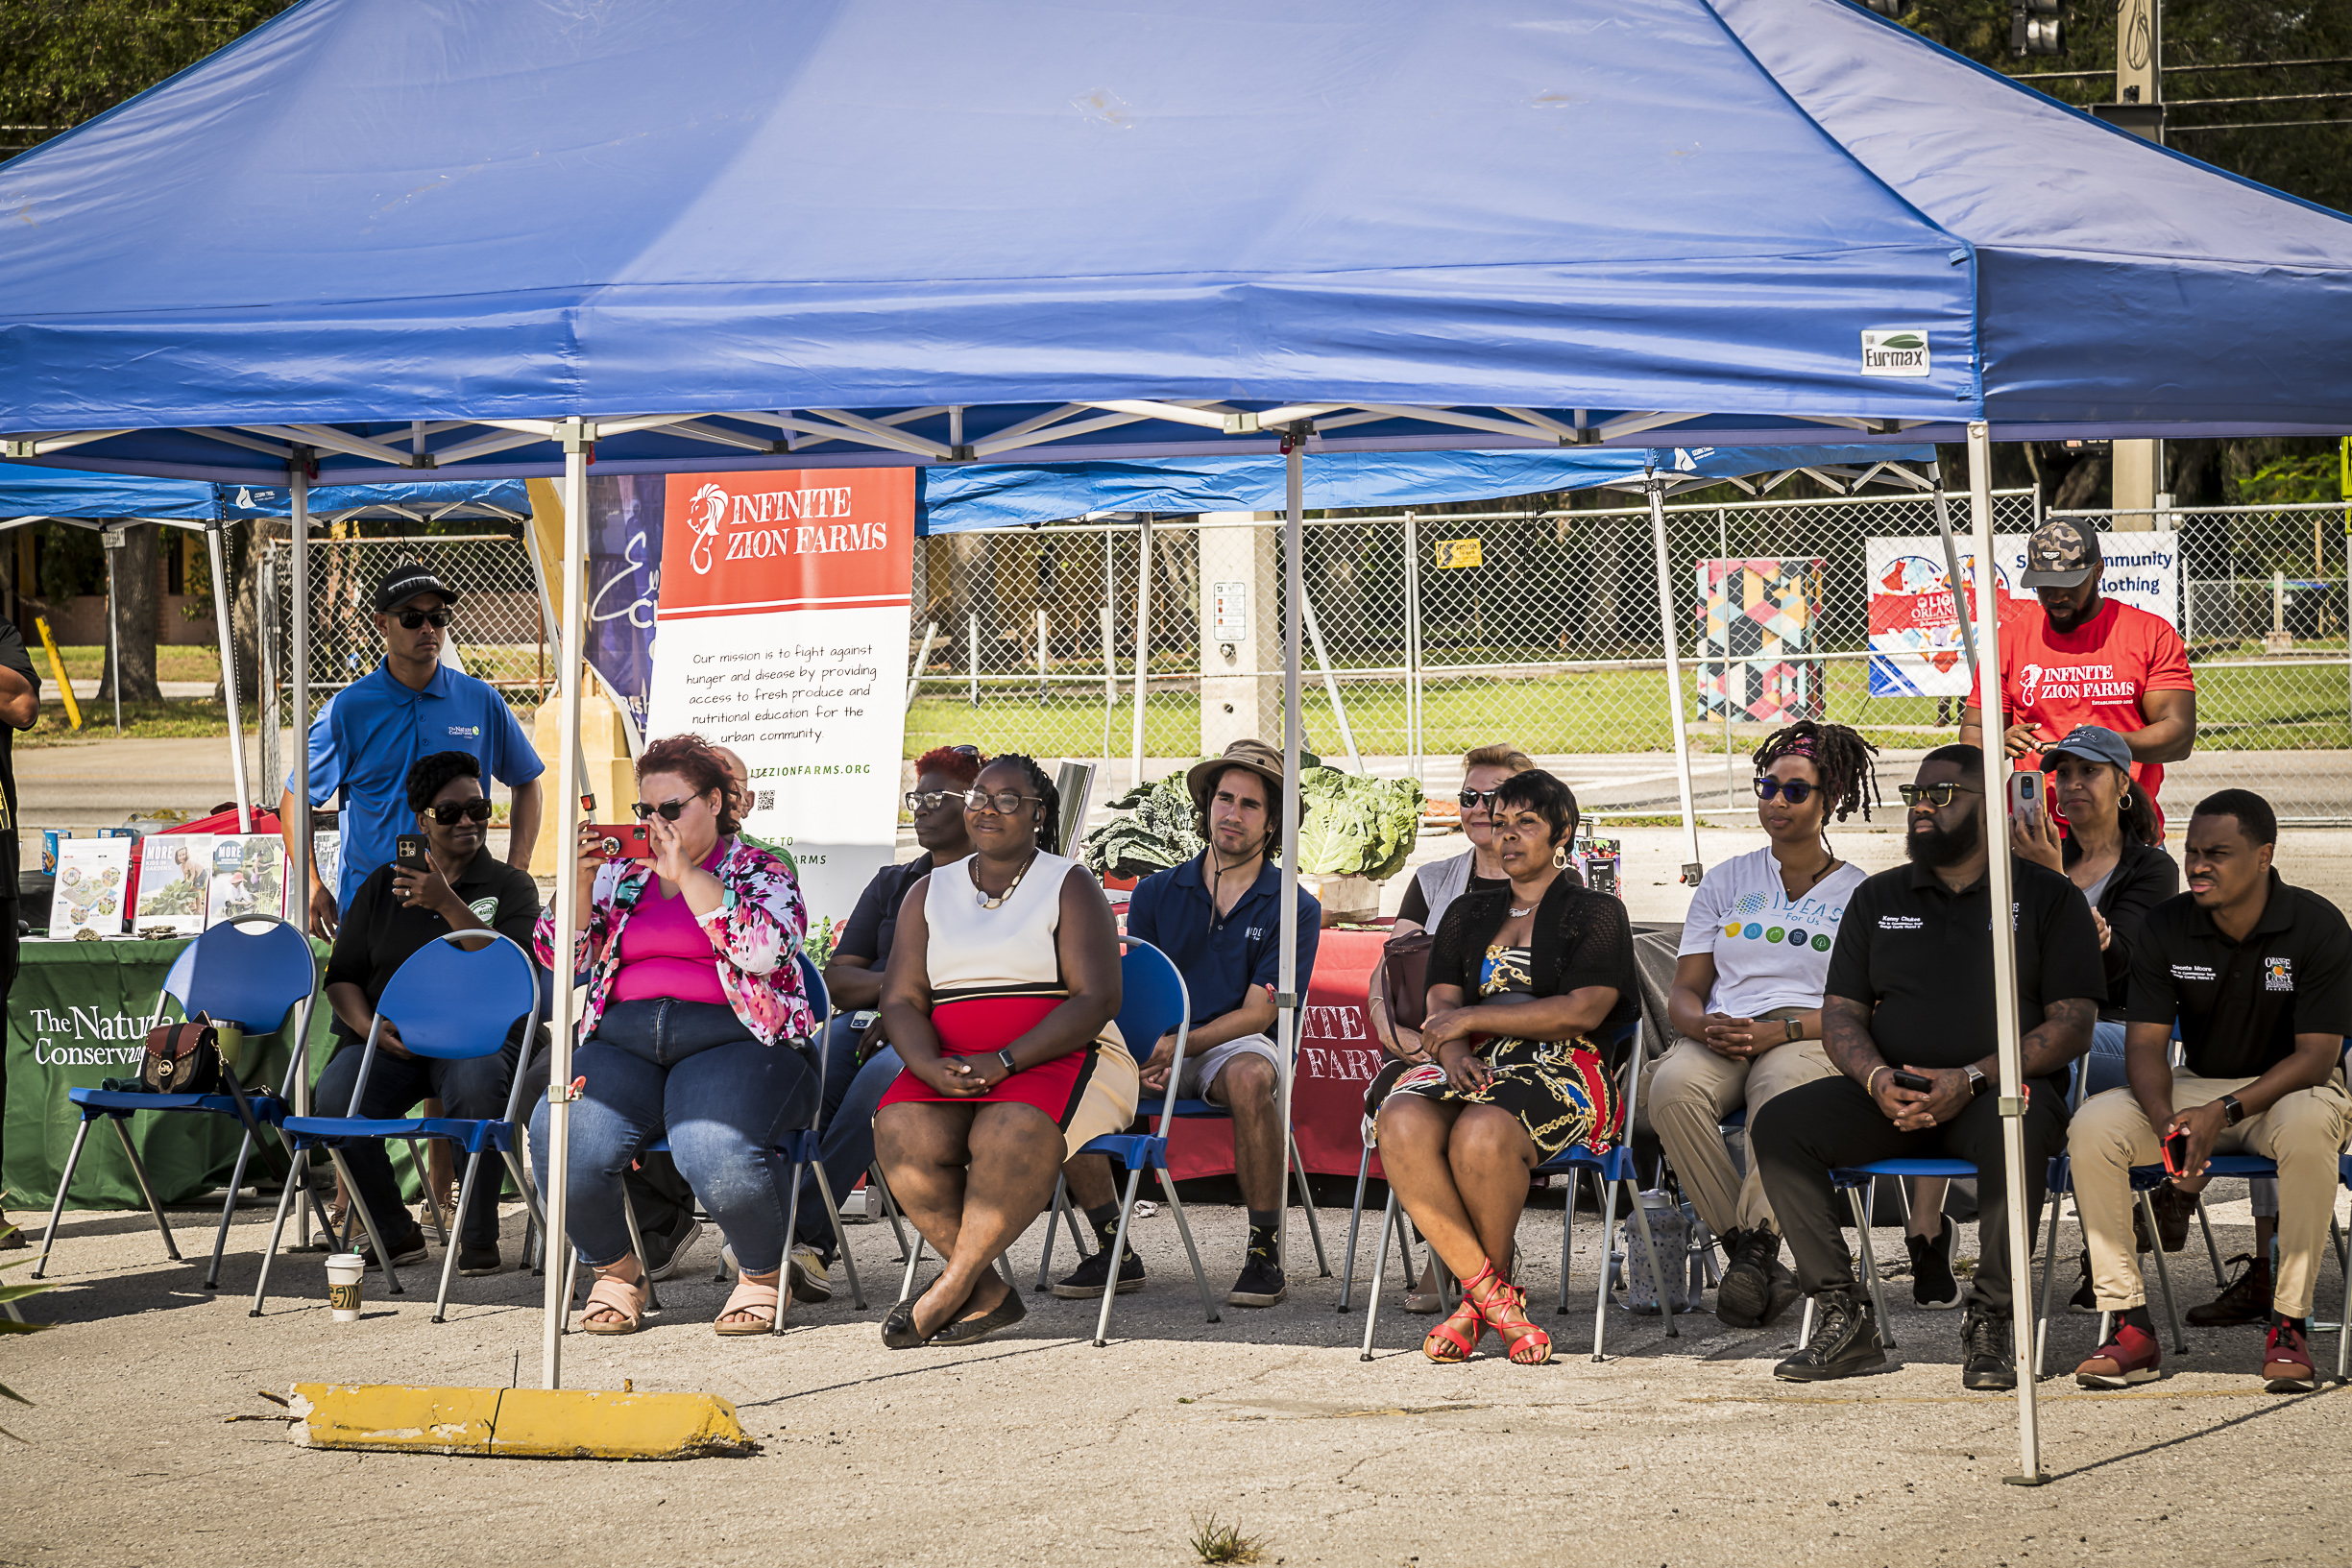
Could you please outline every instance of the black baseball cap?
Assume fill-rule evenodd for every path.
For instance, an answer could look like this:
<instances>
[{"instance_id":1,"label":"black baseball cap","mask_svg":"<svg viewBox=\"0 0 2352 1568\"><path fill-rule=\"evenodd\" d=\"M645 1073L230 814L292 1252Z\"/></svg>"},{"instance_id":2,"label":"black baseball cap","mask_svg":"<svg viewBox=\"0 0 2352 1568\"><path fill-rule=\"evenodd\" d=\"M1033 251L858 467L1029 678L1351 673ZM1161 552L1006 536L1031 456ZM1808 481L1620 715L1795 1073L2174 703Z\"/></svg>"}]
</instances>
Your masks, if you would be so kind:
<instances>
[{"instance_id":1,"label":"black baseball cap","mask_svg":"<svg viewBox=\"0 0 2352 1568\"><path fill-rule=\"evenodd\" d=\"M425 593L438 594L446 604L453 605L459 596L429 568L419 563L407 563L393 567L378 582L372 600L376 613L385 613Z\"/></svg>"}]
</instances>

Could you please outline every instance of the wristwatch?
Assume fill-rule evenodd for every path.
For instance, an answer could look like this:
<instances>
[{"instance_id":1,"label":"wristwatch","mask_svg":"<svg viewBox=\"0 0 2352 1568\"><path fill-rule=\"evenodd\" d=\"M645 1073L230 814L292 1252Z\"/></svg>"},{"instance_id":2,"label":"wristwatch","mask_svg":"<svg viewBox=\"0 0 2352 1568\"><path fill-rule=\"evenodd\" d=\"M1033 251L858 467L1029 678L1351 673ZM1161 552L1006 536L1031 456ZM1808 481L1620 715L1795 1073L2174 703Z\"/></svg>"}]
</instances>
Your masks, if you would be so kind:
<instances>
[{"instance_id":1,"label":"wristwatch","mask_svg":"<svg viewBox=\"0 0 2352 1568\"><path fill-rule=\"evenodd\" d=\"M1969 1081L1972 1098L1981 1095L1988 1086L1990 1081L1978 1068L1971 1064L1964 1069Z\"/></svg>"},{"instance_id":2,"label":"wristwatch","mask_svg":"<svg viewBox=\"0 0 2352 1568\"><path fill-rule=\"evenodd\" d=\"M1801 1024L1799 1020L1792 1018L1784 1021L1785 1030L1785 1043L1793 1043L1801 1038Z\"/></svg>"},{"instance_id":3,"label":"wristwatch","mask_svg":"<svg viewBox=\"0 0 2352 1568\"><path fill-rule=\"evenodd\" d=\"M997 1060L1003 1065L1007 1077L1016 1074L1020 1070L1008 1048L995 1052Z\"/></svg>"},{"instance_id":4,"label":"wristwatch","mask_svg":"<svg viewBox=\"0 0 2352 1568\"><path fill-rule=\"evenodd\" d=\"M2243 1120L2245 1114L2243 1104L2234 1094L2225 1094L2219 1098L2224 1110L2227 1125L2236 1125Z\"/></svg>"}]
</instances>

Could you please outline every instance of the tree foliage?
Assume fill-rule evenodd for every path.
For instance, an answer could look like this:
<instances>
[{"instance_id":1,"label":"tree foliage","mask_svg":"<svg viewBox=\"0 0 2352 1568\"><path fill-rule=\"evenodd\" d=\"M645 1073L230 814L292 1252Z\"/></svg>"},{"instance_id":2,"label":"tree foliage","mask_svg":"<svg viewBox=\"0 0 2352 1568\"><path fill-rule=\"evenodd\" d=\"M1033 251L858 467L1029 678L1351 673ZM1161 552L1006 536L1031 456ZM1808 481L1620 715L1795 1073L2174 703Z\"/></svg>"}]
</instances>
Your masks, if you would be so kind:
<instances>
[{"instance_id":1,"label":"tree foliage","mask_svg":"<svg viewBox=\"0 0 2352 1568\"><path fill-rule=\"evenodd\" d=\"M15 128L0 132L0 152L33 144L94 116L182 70L289 7L293 0L0 0L0 126Z\"/></svg>"}]
</instances>

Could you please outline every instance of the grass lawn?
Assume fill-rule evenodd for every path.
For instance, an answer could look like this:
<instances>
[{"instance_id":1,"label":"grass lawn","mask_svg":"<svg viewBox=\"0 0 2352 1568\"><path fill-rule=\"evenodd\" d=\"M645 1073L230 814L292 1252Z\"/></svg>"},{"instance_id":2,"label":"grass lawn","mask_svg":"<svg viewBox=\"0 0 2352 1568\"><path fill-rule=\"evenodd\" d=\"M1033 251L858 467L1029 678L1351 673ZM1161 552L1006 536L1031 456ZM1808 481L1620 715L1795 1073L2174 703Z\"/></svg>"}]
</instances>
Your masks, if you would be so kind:
<instances>
[{"instance_id":1,"label":"grass lawn","mask_svg":"<svg viewBox=\"0 0 2352 1568\"><path fill-rule=\"evenodd\" d=\"M123 738L185 738L228 736L224 706L212 701L169 701L151 703L125 701L123 708ZM115 738L111 699L91 699L82 702L83 728L78 732L71 728L63 706L45 693L34 727L16 734L12 742L16 748L39 747ZM246 711L247 733L251 735L252 713Z\"/></svg>"},{"instance_id":2,"label":"grass lawn","mask_svg":"<svg viewBox=\"0 0 2352 1568\"><path fill-rule=\"evenodd\" d=\"M219 681L220 662L217 647L205 644L158 645L156 651L158 680L162 681ZM59 647L68 678L95 680L103 677L106 650L103 645L67 645ZM54 681L46 653L35 633L27 641L36 666L47 686Z\"/></svg>"},{"instance_id":3,"label":"grass lawn","mask_svg":"<svg viewBox=\"0 0 2352 1568\"><path fill-rule=\"evenodd\" d=\"M1504 736L1540 754L1664 752L1672 747L1662 671L1607 670L1503 680L1480 676L1423 685L1423 736L1429 755L1455 754ZM2346 671L2336 667L2232 667L2223 663L2199 669L2199 750L2326 749L2352 746ZM1033 688L984 687L977 709L960 694L921 695L908 715L905 755L910 759L936 745L970 742L991 752L1016 748L1040 756L1096 756L1103 750L1103 706L1101 686L1050 687L1041 700ZM1924 747L1956 735L1957 698L1942 725L1933 698L1871 698L1861 661L1830 663L1823 717L1856 727L1880 747ZM1341 688L1359 751L1393 756L1406 747L1402 681L1346 683ZM1199 753L1199 697L1190 690L1153 691L1147 704L1146 753L1152 757L1190 756ZM1311 751L1344 756L1342 737L1321 681L1309 672L1301 689ZM1130 752L1132 701L1122 700L1110 712L1108 754ZM1721 752L1723 721L1694 716L1689 725L1693 751ZM1745 751L1764 727L1743 723L1733 728L1732 747ZM1686 664L1684 679L1695 708L1695 676Z\"/></svg>"}]
</instances>

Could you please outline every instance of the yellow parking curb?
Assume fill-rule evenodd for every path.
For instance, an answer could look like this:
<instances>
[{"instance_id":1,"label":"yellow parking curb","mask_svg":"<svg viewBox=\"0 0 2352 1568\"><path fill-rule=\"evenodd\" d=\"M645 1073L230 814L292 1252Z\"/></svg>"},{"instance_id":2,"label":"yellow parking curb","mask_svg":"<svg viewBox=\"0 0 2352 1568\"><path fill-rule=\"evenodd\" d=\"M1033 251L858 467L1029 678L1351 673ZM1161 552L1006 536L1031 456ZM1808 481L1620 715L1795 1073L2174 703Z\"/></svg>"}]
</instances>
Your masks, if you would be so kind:
<instances>
[{"instance_id":1,"label":"yellow parking curb","mask_svg":"<svg viewBox=\"0 0 2352 1568\"><path fill-rule=\"evenodd\" d=\"M295 1444L314 1448L504 1457L657 1459L739 1456L754 1451L731 1402L709 1394L315 1384L297 1384L290 1402Z\"/></svg>"}]
</instances>

